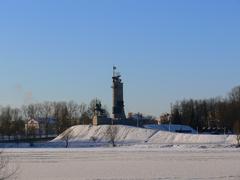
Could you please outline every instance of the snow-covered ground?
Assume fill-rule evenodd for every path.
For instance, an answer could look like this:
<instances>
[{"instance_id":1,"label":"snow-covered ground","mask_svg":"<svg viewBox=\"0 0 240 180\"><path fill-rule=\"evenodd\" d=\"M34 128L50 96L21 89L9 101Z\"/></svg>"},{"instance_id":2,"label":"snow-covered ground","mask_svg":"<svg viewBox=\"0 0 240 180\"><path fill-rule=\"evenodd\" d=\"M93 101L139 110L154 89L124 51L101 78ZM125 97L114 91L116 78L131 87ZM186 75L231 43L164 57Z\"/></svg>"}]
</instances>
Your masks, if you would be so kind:
<instances>
[{"instance_id":1,"label":"snow-covered ground","mask_svg":"<svg viewBox=\"0 0 240 180\"><path fill-rule=\"evenodd\" d=\"M17 175L17 179L24 180L36 180L34 179L55 180L100 179L171 179L183 180L188 179L212 179L217 180L219 179L240 180L240 148L235 148L236 136L232 135L208 135L186 134L175 133L125 126L118 126L118 131L116 135L117 147L113 148L109 145L106 131L109 126L75 126L72 127L49 143L35 145L42 148L20 148L4 149L4 155L10 157L10 165L19 167ZM70 138L69 149L63 148L65 143L62 137L67 134ZM91 139L96 137L96 143ZM72 147L80 147L78 148L70 148Z\"/></svg>"},{"instance_id":2,"label":"snow-covered ground","mask_svg":"<svg viewBox=\"0 0 240 180\"><path fill-rule=\"evenodd\" d=\"M132 180L139 179L173 179L182 180L193 179L236 180L240 180L240 150L235 148L210 148L210 149L174 147L144 147L132 146L130 147L104 148L85 148L63 149L6 149L4 153L10 157L10 163L19 167L18 172L16 175L19 180L57 180L102 179L128 179Z\"/></svg>"}]
</instances>

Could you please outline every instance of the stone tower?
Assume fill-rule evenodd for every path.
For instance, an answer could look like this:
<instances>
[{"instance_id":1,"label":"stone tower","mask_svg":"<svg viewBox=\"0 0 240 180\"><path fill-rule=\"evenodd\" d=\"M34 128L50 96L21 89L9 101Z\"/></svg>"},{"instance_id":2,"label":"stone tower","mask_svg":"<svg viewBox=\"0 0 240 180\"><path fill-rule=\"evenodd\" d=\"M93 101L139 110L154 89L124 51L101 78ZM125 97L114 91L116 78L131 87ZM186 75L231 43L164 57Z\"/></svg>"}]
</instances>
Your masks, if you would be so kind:
<instances>
[{"instance_id":1,"label":"stone tower","mask_svg":"<svg viewBox=\"0 0 240 180\"><path fill-rule=\"evenodd\" d=\"M112 112L114 120L115 119L126 119L124 108L123 90L123 84L121 78L121 76L119 72L116 72L116 68L114 65L113 70L113 78L112 76L113 83L112 87L113 91L113 107Z\"/></svg>"}]
</instances>

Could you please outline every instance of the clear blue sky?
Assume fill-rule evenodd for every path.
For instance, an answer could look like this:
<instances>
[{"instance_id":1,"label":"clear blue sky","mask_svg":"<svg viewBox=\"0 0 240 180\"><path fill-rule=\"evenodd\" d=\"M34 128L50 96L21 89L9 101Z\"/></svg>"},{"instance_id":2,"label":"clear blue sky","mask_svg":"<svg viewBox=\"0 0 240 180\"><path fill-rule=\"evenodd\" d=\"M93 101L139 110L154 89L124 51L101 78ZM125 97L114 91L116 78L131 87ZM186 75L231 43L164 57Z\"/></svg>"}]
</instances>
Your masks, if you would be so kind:
<instances>
[{"instance_id":1,"label":"clear blue sky","mask_svg":"<svg viewBox=\"0 0 240 180\"><path fill-rule=\"evenodd\" d=\"M72 100L88 103L93 97L99 97L111 110L111 84L112 66L116 65L122 73L122 77L125 84L124 90L125 96L126 111L140 112L157 115L170 109L170 103L185 98L205 98L225 95L232 88L240 84L240 1L236 0L223 1L219 0L204 0L198 1L188 0L167 0L163 1L157 0L123 0L119 1L107 0L99 1L55 0L28 1L27 0L0 1L0 105L8 105L19 106L25 103L48 101Z\"/></svg>"}]
</instances>

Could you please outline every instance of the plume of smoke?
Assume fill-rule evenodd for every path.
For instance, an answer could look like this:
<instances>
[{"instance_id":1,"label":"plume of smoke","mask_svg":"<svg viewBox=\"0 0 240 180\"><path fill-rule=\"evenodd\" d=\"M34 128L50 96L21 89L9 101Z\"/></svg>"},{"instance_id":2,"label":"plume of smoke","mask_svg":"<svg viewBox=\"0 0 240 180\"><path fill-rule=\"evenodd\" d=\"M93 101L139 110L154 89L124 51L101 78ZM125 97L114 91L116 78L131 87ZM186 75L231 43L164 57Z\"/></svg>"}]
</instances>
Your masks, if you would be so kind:
<instances>
[{"instance_id":1,"label":"plume of smoke","mask_svg":"<svg viewBox=\"0 0 240 180\"><path fill-rule=\"evenodd\" d=\"M22 91L22 85L19 83L15 85L15 89L16 91L21 93Z\"/></svg>"},{"instance_id":2,"label":"plume of smoke","mask_svg":"<svg viewBox=\"0 0 240 180\"><path fill-rule=\"evenodd\" d=\"M33 100L33 96L31 91L27 91L29 92L25 92L24 97L24 103L26 104L30 104Z\"/></svg>"},{"instance_id":3,"label":"plume of smoke","mask_svg":"<svg viewBox=\"0 0 240 180\"><path fill-rule=\"evenodd\" d=\"M25 104L29 104L33 102L33 95L32 91L26 91L20 83L17 83L15 86L15 88L16 92L20 94L23 98L24 105Z\"/></svg>"}]
</instances>

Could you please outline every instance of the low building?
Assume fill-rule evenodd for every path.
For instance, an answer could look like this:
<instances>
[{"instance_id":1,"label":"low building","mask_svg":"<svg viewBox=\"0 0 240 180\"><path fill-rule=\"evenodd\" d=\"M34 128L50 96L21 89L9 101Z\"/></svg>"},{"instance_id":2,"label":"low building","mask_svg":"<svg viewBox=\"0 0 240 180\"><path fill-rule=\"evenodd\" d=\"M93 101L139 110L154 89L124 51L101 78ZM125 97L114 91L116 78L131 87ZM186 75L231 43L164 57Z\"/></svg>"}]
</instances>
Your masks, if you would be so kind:
<instances>
[{"instance_id":1,"label":"low building","mask_svg":"<svg viewBox=\"0 0 240 180\"><path fill-rule=\"evenodd\" d=\"M25 132L27 136L35 136L39 135L40 126L38 121L34 120L35 119L30 119L30 120L26 122L25 127Z\"/></svg>"}]
</instances>

